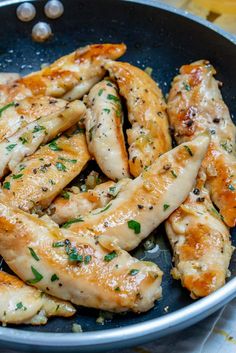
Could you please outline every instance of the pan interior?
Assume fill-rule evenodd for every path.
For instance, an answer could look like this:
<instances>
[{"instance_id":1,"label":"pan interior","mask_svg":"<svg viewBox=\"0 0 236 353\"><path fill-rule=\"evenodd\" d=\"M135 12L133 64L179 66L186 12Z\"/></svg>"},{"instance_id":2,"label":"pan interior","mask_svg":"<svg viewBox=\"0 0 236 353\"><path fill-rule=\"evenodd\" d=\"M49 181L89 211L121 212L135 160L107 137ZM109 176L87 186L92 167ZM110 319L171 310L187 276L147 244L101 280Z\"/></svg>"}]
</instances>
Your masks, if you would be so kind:
<instances>
[{"instance_id":1,"label":"pan interior","mask_svg":"<svg viewBox=\"0 0 236 353\"><path fill-rule=\"evenodd\" d=\"M12 5L1 8L0 15L0 71L18 72L22 75L38 69L42 63L48 63L65 54L89 43L110 42L125 42L128 47L127 54L121 59L143 68L149 67L153 68L153 77L167 95L171 80L176 74L180 65L200 59L209 59L218 71L218 79L224 83L223 90L223 96L231 111L232 115L236 117L236 73L235 68L236 47L218 34L186 18L155 8L137 4L114 0L64 0L65 11L63 16L57 20L51 21L45 18L43 10L44 1L39 0L34 3L37 9L37 16L34 22L45 20L51 24L54 35L49 42L42 44L36 43L31 40L30 35L33 23L23 23L17 20L15 15L16 5ZM20 330L58 332L71 332L73 322L79 323L84 331L94 331L122 327L160 317L191 304L189 293L182 288L179 282L173 280L170 274L172 256L163 226L160 226L154 233L157 245L152 251L145 251L142 244L133 254L139 258L156 262L164 272L163 287L163 298L158 301L153 309L143 315L136 315L129 313L125 315L113 315L113 319L106 317L104 325L100 325L95 322L99 315L97 310L78 308L77 315L70 319L55 318L50 320L46 326L37 327L29 326L16 326ZM236 273L236 255L234 255L230 267L232 279ZM7 269L4 263L2 269Z\"/></svg>"}]
</instances>

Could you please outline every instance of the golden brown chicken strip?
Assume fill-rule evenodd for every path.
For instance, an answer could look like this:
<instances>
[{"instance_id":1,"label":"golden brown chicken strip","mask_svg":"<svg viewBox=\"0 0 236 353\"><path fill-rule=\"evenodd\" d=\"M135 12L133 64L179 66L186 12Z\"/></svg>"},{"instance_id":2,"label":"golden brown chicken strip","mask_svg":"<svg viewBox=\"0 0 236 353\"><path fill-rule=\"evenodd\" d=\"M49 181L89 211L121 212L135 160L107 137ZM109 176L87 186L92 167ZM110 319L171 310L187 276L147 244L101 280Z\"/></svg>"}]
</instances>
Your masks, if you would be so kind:
<instances>
[{"instance_id":1,"label":"golden brown chicken strip","mask_svg":"<svg viewBox=\"0 0 236 353\"><path fill-rule=\"evenodd\" d=\"M69 317L75 314L76 310L71 304L43 293L43 292L26 284L16 277L2 271L0 271L0 295L1 299L0 312L0 321L3 325L10 324L22 324L43 325L47 323L49 317L54 316L58 316Z\"/></svg>"},{"instance_id":2,"label":"golden brown chicken strip","mask_svg":"<svg viewBox=\"0 0 236 353\"><path fill-rule=\"evenodd\" d=\"M96 186L94 189L83 192L75 193L72 191L63 190L60 196L57 197L52 203L47 211L47 213L53 221L58 224L62 224L66 222L71 219L77 218L77 217L85 215L94 209L101 207L105 207L113 198L109 191L114 188L116 184L112 181L109 181Z\"/></svg>"},{"instance_id":3,"label":"golden brown chicken strip","mask_svg":"<svg viewBox=\"0 0 236 353\"><path fill-rule=\"evenodd\" d=\"M85 192L74 193L73 191L64 190L61 195L56 198L52 203L47 211L47 213L53 221L58 224L62 224L73 219L86 215L93 210L98 208L102 208L106 206L111 200L115 198L120 191L128 185L130 179L123 179L117 183L112 181L108 181L96 186L96 187Z\"/></svg>"},{"instance_id":4,"label":"golden brown chicken strip","mask_svg":"<svg viewBox=\"0 0 236 353\"><path fill-rule=\"evenodd\" d=\"M18 131L13 135L8 138L1 141L0 144L0 153L1 157L0 164L0 178L1 178L10 171L14 172L18 164L22 161L25 156L28 156L35 152L39 146L46 143L56 137L57 135L66 130L78 122L83 118L85 111L85 105L80 101L76 101L68 103L61 109L50 115L40 117L38 120L34 121Z\"/></svg>"},{"instance_id":5,"label":"golden brown chicken strip","mask_svg":"<svg viewBox=\"0 0 236 353\"><path fill-rule=\"evenodd\" d=\"M84 94L88 92L92 86L102 79L106 72L103 65L105 59L111 59L115 60L124 54L126 50L126 46L123 44L95 44L83 47L68 55L62 57L49 66L39 71L22 78L8 85L0 85L0 106L14 101L18 101L26 97L34 95L45 95L55 97L63 97L68 100L80 99Z\"/></svg>"},{"instance_id":6,"label":"golden brown chicken strip","mask_svg":"<svg viewBox=\"0 0 236 353\"><path fill-rule=\"evenodd\" d=\"M126 99L128 110L128 118L133 128L127 130L129 149L129 164L131 174L136 177L143 171L143 168L151 165L157 157L171 149L171 141L167 116L166 111L166 105L161 90L148 74L138 68L126 63L110 61L106 62L105 66L109 71L112 77L117 81L121 95Z\"/></svg>"},{"instance_id":7,"label":"golden brown chicken strip","mask_svg":"<svg viewBox=\"0 0 236 353\"><path fill-rule=\"evenodd\" d=\"M204 188L205 180L199 175L196 187L192 190L187 199L169 218L166 222L166 231L173 249L174 254L175 266L172 272L173 278L181 280L183 286L190 290L192 298L203 297L208 295L225 284L225 279L228 273L228 268L233 249L231 245L229 229L224 225L219 214L211 202L208 190Z\"/></svg>"},{"instance_id":8,"label":"golden brown chicken strip","mask_svg":"<svg viewBox=\"0 0 236 353\"><path fill-rule=\"evenodd\" d=\"M28 97L17 103L10 103L0 108L0 141L11 136L15 133L21 128L26 127L30 123L38 119L43 116L47 116L57 112L66 107L67 101L61 99L57 99L50 97L39 96L35 97Z\"/></svg>"},{"instance_id":9,"label":"golden brown chicken strip","mask_svg":"<svg viewBox=\"0 0 236 353\"><path fill-rule=\"evenodd\" d=\"M203 135L164 154L158 159L145 171L137 178L129 181L128 185L108 205L102 209L93 210L89 215L83 217L83 222L77 222L74 220L68 221L64 226L75 232L79 235L99 236L100 241L105 243L112 237L120 247L126 250L133 250L146 237L177 208L182 204L195 184L197 174L208 147L209 139L208 135Z\"/></svg>"},{"instance_id":10,"label":"golden brown chicken strip","mask_svg":"<svg viewBox=\"0 0 236 353\"><path fill-rule=\"evenodd\" d=\"M130 310L137 312L147 311L154 305L154 301L161 296L161 283L162 273L154 263L139 261L110 242L108 250L101 246L91 237L77 237L72 232L64 230L64 232L53 222L48 217L42 219L0 203L0 245L1 253L10 268L22 279L26 282L49 294L64 300L68 300L75 304L90 307L119 312Z\"/></svg>"},{"instance_id":11,"label":"golden brown chicken strip","mask_svg":"<svg viewBox=\"0 0 236 353\"><path fill-rule=\"evenodd\" d=\"M57 139L42 147L34 154L24 159L20 165L14 170L14 174L9 175L5 180L3 184L3 188L1 197L5 202L9 202L16 207L20 207L26 211L38 211L49 206L52 201L63 189L71 181L77 176L84 167L90 158L87 148L85 136L80 130L73 129Z\"/></svg>"},{"instance_id":12,"label":"golden brown chicken strip","mask_svg":"<svg viewBox=\"0 0 236 353\"><path fill-rule=\"evenodd\" d=\"M129 177L129 172L128 159L122 127L123 121L123 113L120 99L116 85L109 80L103 80L94 86L84 100L87 106L86 116L85 121L87 142L89 151L94 157L100 168L107 177L113 180L119 180L126 177Z\"/></svg>"},{"instance_id":13,"label":"golden brown chicken strip","mask_svg":"<svg viewBox=\"0 0 236 353\"><path fill-rule=\"evenodd\" d=\"M206 172L207 178L206 186L210 192L210 196L224 218L225 223L231 227L236 226L236 151L235 149L236 129L232 121L227 107L222 98L219 88L219 82L214 79L215 69L206 61L202 60L191 64L182 66L180 73L173 81L168 100L168 112L171 124L174 129L174 135L178 143L186 142L194 138L200 133L206 130L211 132L212 140L207 154L203 164Z\"/></svg>"}]
</instances>

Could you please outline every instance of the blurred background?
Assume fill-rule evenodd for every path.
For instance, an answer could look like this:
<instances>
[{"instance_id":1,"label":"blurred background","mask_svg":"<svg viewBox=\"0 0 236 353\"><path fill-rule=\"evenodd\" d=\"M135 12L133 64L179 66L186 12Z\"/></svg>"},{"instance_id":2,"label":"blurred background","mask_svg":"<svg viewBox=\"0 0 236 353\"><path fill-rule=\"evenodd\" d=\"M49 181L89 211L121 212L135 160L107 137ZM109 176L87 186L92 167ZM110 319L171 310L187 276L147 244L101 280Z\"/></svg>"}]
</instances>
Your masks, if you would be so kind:
<instances>
[{"instance_id":1,"label":"blurred background","mask_svg":"<svg viewBox=\"0 0 236 353\"><path fill-rule=\"evenodd\" d=\"M162 2L166 3L173 6L177 8L181 8L210 21L227 31L232 33L232 34L236 35L236 0L162 0Z\"/></svg>"}]
</instances>

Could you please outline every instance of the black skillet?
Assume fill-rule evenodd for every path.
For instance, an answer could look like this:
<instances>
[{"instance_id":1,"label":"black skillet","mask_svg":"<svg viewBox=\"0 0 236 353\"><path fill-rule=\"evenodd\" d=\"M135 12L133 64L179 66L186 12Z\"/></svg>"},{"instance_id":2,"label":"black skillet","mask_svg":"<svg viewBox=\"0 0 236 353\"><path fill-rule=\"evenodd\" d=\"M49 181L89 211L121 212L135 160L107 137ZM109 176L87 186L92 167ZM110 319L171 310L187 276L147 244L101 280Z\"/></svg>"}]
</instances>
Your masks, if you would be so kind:
<instances>
[{"instance_id":1,"label":"black skillet","mask_svg":"<svg viewBox=\"0 0 236 353\"><path fill-rule=\"evenodd\" d=\"M20 1L0 1L0 71L16 71L23 75L34 70L38 70L41 64L50 62L59 57L89 43L108 42L125 42L129 48L123 59L143 68L148 66L153 68L153 77L160 85L164 92L168 92L171 79L176 75L178 69L182 64L204 58L210 60L218 72L218 79L224 82L223 91L224 99L230 108L232 115L236 115L236 47L231 36L205 22L183 12L176 11L155 1L139 1L135 2L114 0L64 0L65 11L63 16L56 20L47 20L42 9L46 1L34 1L37 11L36 19L29 23L20 22L15 16L16 8ZM165 273L163 284L163 297L151 311L141 315L128 314L124 316L115 315L112 320L106 320L104 326L96 324L96 319L99 315L98 311L80 307L76 316L71 319L52 318L46 326L39 327L23 326L0 328L0 349L11 348L14 352L19 350L41 352L61 351L70 352L103 350L130 346L151 340L188 326L209 315L235 296L236 292L235 266L236 256L232 258L231 267L232 275L225 287L208 297L193 303L188 294L181 286L179 282L173 280L170 275L171 261L171 253L164 231L161 226L155 233L158 246L151 252L145 252L141 245L135 254L140 258L155 261ZM30 36L32 25L40 20L51 24L54 35L51 40L42 44L33 42ZM79 334L71 333L74 322L81 324L84 332Z\"/></svg>"}]
</instances>

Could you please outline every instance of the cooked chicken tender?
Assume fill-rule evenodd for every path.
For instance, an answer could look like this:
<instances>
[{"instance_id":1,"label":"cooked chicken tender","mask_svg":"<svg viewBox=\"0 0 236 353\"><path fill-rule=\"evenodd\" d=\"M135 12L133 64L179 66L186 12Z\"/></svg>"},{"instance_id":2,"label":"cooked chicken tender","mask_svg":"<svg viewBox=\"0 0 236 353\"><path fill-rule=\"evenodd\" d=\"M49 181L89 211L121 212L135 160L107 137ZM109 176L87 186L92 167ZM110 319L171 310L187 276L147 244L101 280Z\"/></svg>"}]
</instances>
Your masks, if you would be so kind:
<instances>
[{"instance_id":1,"label":"cooked chicken tender","mask_svg":"<svg viewBox=\"0 0 236 353\"><path fill-rule=\"evenodd\" d=\"M149 166L155 161L157 157L171 149L171 140L168 127L169 127L166 111L166 105L161 91L158 86L147 73L127 63L110 61L107 61L105 66L109 71L112 77L114 77L118 84L120 93L126 99L128 110L128 118L133 128L127 130L128 141L129 145L129 164L131 174L136 177L142 172L144 168Z\"/></svg>"},{"instance_id":2,"label":"cooked chicken tender","mask_svg":"<svg viewBox=\"0 0 236 353\"><path fill-rule=\"evenodd\" d=\"M9 203L26 211L30 211L39 212L43 209L47 208L55 197L60 194L64 187L74 179L82 170L90 158L87 148L85 136L80 130L73 129L57 139L42 147L34 154L26 158L18 165L13 174L9 175L4 182L1 197L4 201Z\"/></svg>"},{"instance_id":3,"label":"cooked chicken tender","mask_svg":"<svg viewBox=\"0 0 236 353\"><path fill-rule=\"evenodd\" d=\"M231 245L229 230L224 224L219 214L211 202L208 190L203 187L204 183L199 176L198 181L196 186L189 195L187 199L169 218L166 222L166 231L173 249L174 255L175 266L172 271L173 278L181 280L183 286L190 290L192 298L203 297L208 295L225 284L225 279L228 273L228 268L233 249Z\"/></svg>"},{"instance_id":4,"label":"cooked chicken tender","mask_svg":"<svg viewBox=\"0 0 236 353\"><path fill-rule=\"evenodd\" d=\"M178 143L189 141L205 130L210 130L212 139L207 155L203 163L206 172L207 178L206 186L210 193L211 198L220 211L226 224L231 227L236 226L236 150L235 146L236 134L236 128L231 119L229 111L223 100L219 87L220 83L214 79L215 69L206 61L202 60L191 64L182 66L180 73L173 81L168 100L168 111L171 124L175 131L174 135Z\"/></svg>"},{"instance_id":5,"label":"cooked chicken tender","mask_svg":"<svg viewBox=\"0 0 236 353\"><path fill-rule=\"evenodd\" d=\"M40 96L38 97L29 97L24 99L18 103L10 103L0 108L0 141L11 136L15 133L20 129L25 127L32 122L44 116L44 117L55 113L65 108L67 101L61 99L57 99L49 97Z\"/></svg>"},{"instance_id":6,"label":"cooked chicken tender","mask_svg":"<svg viewBox=\"0 0 236 353\"><path fill-rule=\"evenodd\" d=\"M1 299L0 312L0 321L3 325L10 324L22 324L43 325L47 323L49 317L54 316L70 317L76 312L75 308L69 303L50 296L35 288L29 286L16 277L1 271L0 272L0 295Z\"/></svg>"},{"instance_id":7,"label":"cooked chicken tender","mask_svg":"<svg viewBox=\"0 0 236 353\"><path fill-rule=\"evenodd\" d=\"M46 143L56 137L60 133L69 128L80 120L83 116L85 112L85 105L80 101L73 101L75 102L68 103L58 111L50 115L42 117L21 129L15 134L0 142L0 153L1 157L0 166L0 178L4 176L9 170L13 172L15 171L18 164L22 161L25 156L28 156L35 152L39 146Z\"/></svg>"},{"instance_id":8,"label":"cooked chicken tender","mask_svg":"<svg viewBox=\"0 0 236 353\"><path fill-rule=\"evenodd\" d=\"M110 59L115 60L124 54L126 50L126 46L123 44L96 44L83 47L68 55L62 57L49 66L42 69L41 71L35 72L16 81L11 84L5 85L0 85L0 106L14 101L18 101L29 96L40 95L56 97L63 97L68 100L74 100L80 98L91 89L91 87L102 79L106 72L103 65L105 59Z\"/></svg>"},{"instance_id":9,"label":"cooked chicken tender","mask_svg":"<svg viewBox=\"0 0 236 353\"><path fill-rule=\"evenodd\" d=\"M88 96L85 101L87 105L87 109L85 122L86 130L86 135L89 151L94 157L100 168L107 177L113 180L119 180L129 176L128 158L126 150L125 142L122 128L123 116L122 107L117 88L114 83L108 80L103 80L92 88Z\"/></svg>"},{"instance_id":10,"label":"cooked chicken tender","mask_svg":"<svg viewBox=\"0 0 236 353\"><path fill-rule=\"evenodd\" d=\"M128 187L121 191L115 199L108 204L105 208L92 211L90 215L83 217L83 222L78 223L74 222L66 224L71 230L79 235L83 235L99 237L101 243L105 244L112 237L122 249L131 250L138 246L142 239L146 238L159 224L169 217L172 212L182 204L195 184L196 177L209 144L209 136L203 135L188 143L179 146L163 155L152 164L147 171L145 171L137 178L129 182Z\"/></svg>"},{"instance_id":11,"label":"cooked chicken tender","mask_svg":"<svg viewBox=\"0 0 236 353\"><path fill-rule=\"evenodd\" d=\"M134 258L111 242L109 244L109 250L101 246L91 237L78 236L67 230L62 231L57 225L46 217L41 219L20 210L16 210L4 204L0 204L0 247L2 256L9 266L21 279L37 288L63 300L68 300L75 304L90 307L119 312L130 310L137 312L147 311L154 305L154 301L161 296L161 285L162 273L154 263L140 261Z\"/></svg>"},{"instance_id":12,"label":"cooked chicken tender","mask_svg":"<svg viewBox=\"0 0 236 353\"><path fill-rule=\"evenodd\" d=\"M117 183L112 181L108 181L97 186L93 189L91 189L86 192L74 193L71 191L63 191L61 195L56 198L52 203L47 211L47 213L53 221L54 221L58 224L62 224L67 222L80 216L84 216L96 208L100 208L104 207L119 193L122 188L126 187L129 182L129 179L124 179Z\"/></svg>"}]
</instances>

